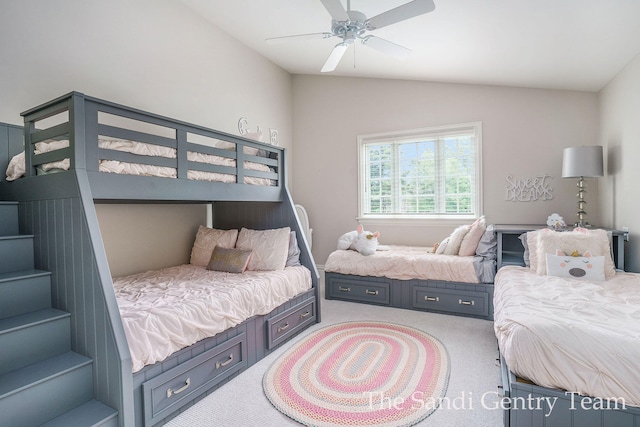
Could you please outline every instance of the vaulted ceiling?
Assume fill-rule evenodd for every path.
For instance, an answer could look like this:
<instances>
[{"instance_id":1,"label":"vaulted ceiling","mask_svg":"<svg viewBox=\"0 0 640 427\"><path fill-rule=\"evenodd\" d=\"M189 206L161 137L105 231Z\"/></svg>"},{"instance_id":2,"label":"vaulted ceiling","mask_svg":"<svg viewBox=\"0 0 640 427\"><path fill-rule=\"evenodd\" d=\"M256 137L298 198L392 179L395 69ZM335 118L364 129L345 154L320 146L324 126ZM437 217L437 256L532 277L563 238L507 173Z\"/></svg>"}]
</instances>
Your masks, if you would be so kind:
<instances>
[{"instance_id":1,"label":"vaulted ceiling","mask_svg":"<svg viewBox=\"0 0 640 427\"><path fill-rule=\"evenodd\" d=\"M357 42L349 47L335 70L324 74L331 75L402 79L598 91L640 52L640 0L435 0L435 10L367 33L411 49L411 56L401 61ZM331 16L320 0L178 0L230 35L292 74L318 74L333 48L341 40L335 37L267 44L265 40L274 37L331 31ZM410 1L408 0L343 0L343 6L363 13L369 18Z\"/></svg>"}]
</instances>

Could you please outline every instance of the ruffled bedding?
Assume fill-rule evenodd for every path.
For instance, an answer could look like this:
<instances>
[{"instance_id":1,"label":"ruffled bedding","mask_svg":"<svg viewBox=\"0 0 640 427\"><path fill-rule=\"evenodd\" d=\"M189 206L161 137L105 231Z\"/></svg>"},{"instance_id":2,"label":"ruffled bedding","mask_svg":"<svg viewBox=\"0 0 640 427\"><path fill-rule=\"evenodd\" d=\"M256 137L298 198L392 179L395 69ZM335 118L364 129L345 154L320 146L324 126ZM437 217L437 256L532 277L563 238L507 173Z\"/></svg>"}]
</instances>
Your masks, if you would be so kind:
<instances>
[{"instance_id":1,"label":"ruffled bedding","mask_svg":"<svg viewBox=\"0 0 640 427\"><path fill-rule=\"evenodd\" d=\"M187 264L114 279L115 292L132 358L133 373L147 365L160 361L176 351L239 324L253 316L266 314L298 294L311 288L311 275L309 270L303 266L289 267L279 271L247 271L241 275L207 270L203 267Z\"/></svg>"},{"instance_id":2,"label":"ruffled bedding","mask_svg":"<svg viewBox=\"0 0 640 427\"><path fill-rule=\"evenodd\" d=\"M354 250L337 250L331 253L325 265L325 272L332 272L344 274L363 276L386 277L392 279L408 280L413 279L450 281L452 282L481 283L474 262L474 256L465 256L434 254L432 248L423 247L392 245L385 245L389 250L376 251L374 255L364 256Z\"/></svg>"},{"instance_id":3,"label":"ruffled bedding","mask_svg":"<svg viewBox=\"0 0 640 427\"><path fill-rule=\"evenodd\" d=\"M594 397L623 399L627 405L640 406L640 372L638 365L640 358L640 274L617 272L613 278L600 282L533 274L527 267L502 267L496 276L494 299L494 326L501 353L512 372L541 386L566 390Z\"/></svg>"},{"instance_id":4,"label":"ruffled bedding","mask_svg":"<svg viewBox=\"0 0 640 427\"><path fill-rule=\"evenodd\" d=\"M99 160L99 172L144 176L176 178L178 174L176 168L112 160ZM151 156L169 158L176 158L176 149L173 148L127 140L99 137L98 146L102 149L119 151L144 156ZM236 159L196 152L187 151L187 161L220 166L236 167ZM194 170L189 169L187 174L188 179L232 183L236 182L236 176L232 174L227 174ZM23 151L12 158L6 172L6 181L12 181L23 176L25 172L25 155ZM69 140L57 140L53 141L36 143L34 154L41 154L69 147ZM38 173L48 173L70 169L70 162L68 158L63 160L44 164L39 167ZM248 176L243 178L245 184L270 186L277 184L272 179ZM243 161L244 169L265 172L271 172L270 168L266 165L259 163ZM255 149L256 155L259 150Z\"/></svg>"}]
</instances>

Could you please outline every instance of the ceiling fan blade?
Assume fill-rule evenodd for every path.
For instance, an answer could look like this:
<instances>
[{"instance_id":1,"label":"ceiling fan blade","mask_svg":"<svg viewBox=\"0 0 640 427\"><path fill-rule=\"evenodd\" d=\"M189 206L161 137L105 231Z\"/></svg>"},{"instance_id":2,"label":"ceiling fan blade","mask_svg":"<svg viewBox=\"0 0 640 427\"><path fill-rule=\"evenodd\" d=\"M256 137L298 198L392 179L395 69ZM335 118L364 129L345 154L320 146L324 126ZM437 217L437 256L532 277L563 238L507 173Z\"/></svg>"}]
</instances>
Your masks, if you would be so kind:
<instances>
[{"instance_id":1,"label":"ceiling fan blade","mask_svg":"<svg viewBox=\"0 0 640 427\"><path fill-rule=\"evenodd\" d=\"M277 37L269 38L265 39L267 44L276 44L284 42L293 41L303 41L317 39L324 39L332 37L334 35L331 33L324 32L322 33L312 33L293 35Z\"/></svg>"},{"instance_id":2,"label":"ceiling fan blade","mask_svg":"<svg viewBox=\"0 0 640 427\"><path fill-rule=\"evenodd\" d=\"M405 4L389 10L373 17L367 20L366 23L367 29L373 30L412 18L419 15L433 11L435 7L433 0L414 0Z\"/></svg>"},{"instance_id":3,"label":"ceiling fan blade","mask_svg":"<svg viewBox=\"0 0 640 427\"><path fill-rule=\"evenodd\" d=\"M345 9L340 0L320 0L333 19L337 21L348 21L349 17Z\"/></svg>"},{"instance_id":4,"label":"ceiling fan blade","mask_svg":"<svg viewBox=\"0 0 640 427\"><path fill-rule=\"evenodd\" d=\"M412 52L411 50L405 47L396 44L384 39L378 37L372 36L368 36L362 39L362 44L369 47L374 49L380 52L399 59L404 59L408 57Z\"/></svg>"},{"instance_id":5,"label":"ceiling fan blade","mask_svg":"<svg viewBox=\"0 0 640 427\"><path fill-rule=\"evenodd\" d=\"M334 71L348 47L347 43L338 43L334 48L321 70L321 72L329 72Z\"/></svg>"}]
</instances>

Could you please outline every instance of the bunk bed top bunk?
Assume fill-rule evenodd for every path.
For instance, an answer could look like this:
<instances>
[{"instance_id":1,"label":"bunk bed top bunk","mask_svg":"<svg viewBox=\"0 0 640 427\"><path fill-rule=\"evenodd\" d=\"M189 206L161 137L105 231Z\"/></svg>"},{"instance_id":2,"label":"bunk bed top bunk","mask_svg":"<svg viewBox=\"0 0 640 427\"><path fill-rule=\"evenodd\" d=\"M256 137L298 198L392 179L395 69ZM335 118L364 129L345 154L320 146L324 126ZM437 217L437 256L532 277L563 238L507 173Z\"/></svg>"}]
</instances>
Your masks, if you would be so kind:
<instances>
[{"instance_id":1,"label":"bunk bed top bunk","mask_svg":"<svg viewBox=\"0 0 640 427\"><path fill-rule=\"evenodd\" d=\"M93 199L97 201L203 202L224 200L235 201L282 201L284 184L284 149L252 140L95 98L76 92L72 92L22 113L25 124L24 181L12 177L18 185L6 189L19 188L20 193L34 177L68 172L86 175ZM52 187L65 187L70 174L56 174L48 179Z\"/></svg>"}]
</instances>

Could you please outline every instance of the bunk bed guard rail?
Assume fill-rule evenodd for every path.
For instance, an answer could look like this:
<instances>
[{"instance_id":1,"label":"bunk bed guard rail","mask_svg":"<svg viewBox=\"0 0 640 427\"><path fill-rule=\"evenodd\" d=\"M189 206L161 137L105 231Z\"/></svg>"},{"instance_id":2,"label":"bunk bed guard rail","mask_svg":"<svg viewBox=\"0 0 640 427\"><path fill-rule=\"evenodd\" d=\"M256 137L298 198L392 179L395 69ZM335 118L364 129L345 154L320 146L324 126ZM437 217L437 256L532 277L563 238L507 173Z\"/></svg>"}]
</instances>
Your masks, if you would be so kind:
<instances>
[{"instance_id":1,"label":"bunk bed guard rail","mask_svg":"<svg viewBox=\"0 0 640 427\"><path fill-rule=\"evenodd\" d=\"M233 135L161 116L88 96L77 92L73 92L22 113L25 124L25 177L66 170L85 170L95 199L131 199L186 200L185 191L193 193L193 200L207 200L206 193L210 190L217 200L240 200L281 201L284 184L284 149ZM134 165L133 169L102 168L108 163L120 165ZM139 186L128 195L126 186ZM142 192L140 186L147 187L148 191Z\"/></svg>"}]
</instances>

